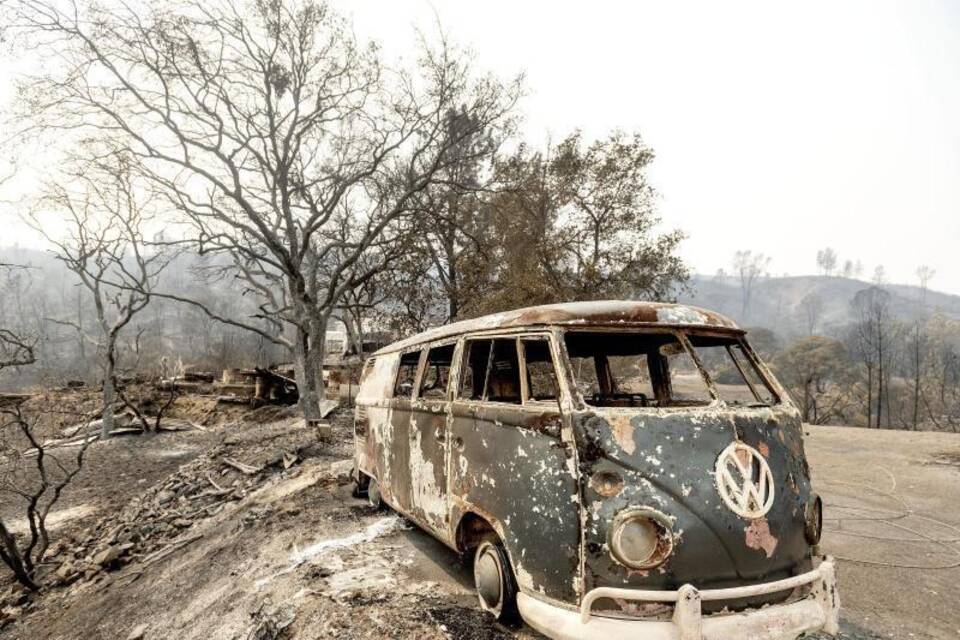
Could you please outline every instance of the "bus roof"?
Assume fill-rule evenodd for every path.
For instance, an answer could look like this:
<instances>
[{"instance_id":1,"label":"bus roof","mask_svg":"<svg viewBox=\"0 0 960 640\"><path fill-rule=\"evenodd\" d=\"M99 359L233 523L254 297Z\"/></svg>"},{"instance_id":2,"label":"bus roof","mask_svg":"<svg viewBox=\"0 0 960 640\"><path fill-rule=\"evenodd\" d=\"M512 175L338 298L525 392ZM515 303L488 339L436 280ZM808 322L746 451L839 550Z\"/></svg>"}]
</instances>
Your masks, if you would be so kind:
<instances>
[{"instance_id":1,"label":"bus roof","mask_svg":"<svg viewBox=\"0 0 960 640\"><path fill-rule=\"evenodd\" d=\"M391 344L375 352L375 356L409 348L419 344L479 331L512 328L543 326L663 326L708 328L741 331L733 321L718 313L692 306L671 303L608 300L575 302L533 306L456 322L431 329Z\"/></svg>"}]
</instances>

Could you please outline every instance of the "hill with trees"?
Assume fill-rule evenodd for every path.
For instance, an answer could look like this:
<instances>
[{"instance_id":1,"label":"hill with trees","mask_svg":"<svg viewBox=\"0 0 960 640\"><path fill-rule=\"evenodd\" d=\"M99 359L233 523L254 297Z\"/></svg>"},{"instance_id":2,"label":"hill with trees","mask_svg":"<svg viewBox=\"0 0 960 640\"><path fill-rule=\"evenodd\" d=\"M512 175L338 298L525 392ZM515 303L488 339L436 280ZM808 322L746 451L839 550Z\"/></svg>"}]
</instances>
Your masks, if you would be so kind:
<instances>
[{"instance_id":1,"label":"hill with trees","mask_svg":"<svg viewBox=\"0 0 960 640\"><path fill-rule=\"evenodd\" d=\"M690 279L689 290L680 293L677 300L715 310L731 317L743 326L753 326L767 328L786 338L834 332L856 320L853 302L857 293L873 286L870 282L848 277L819 275L759 278L753 285L749 305L744 312L743 293L740 280L737 276L695 274ZM935 291L912 285L885 284L882 288L890 294L890 313L898 319L907 322L934 314L940 314L955 319L960 319L960 296Z\"/></svg>"}]
</instances>

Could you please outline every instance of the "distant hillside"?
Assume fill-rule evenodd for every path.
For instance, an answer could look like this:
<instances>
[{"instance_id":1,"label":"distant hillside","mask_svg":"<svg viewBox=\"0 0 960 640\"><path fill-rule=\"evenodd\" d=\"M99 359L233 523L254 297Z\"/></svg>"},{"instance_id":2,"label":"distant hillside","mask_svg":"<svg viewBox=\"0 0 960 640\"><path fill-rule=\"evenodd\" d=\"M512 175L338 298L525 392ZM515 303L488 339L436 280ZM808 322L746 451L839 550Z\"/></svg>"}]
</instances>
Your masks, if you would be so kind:
<instances>
[{"instance_id":1,"label":"distant hillside","mask_svg":"<svg viewBox=\"0 0 960 640\"><path fill-rule=\"evenodd\" d=\"M759 326L768 328L783 336L807 333L807 319L800 302L809 294L816 294L823 302L817 332L827 333L853 321L852 301L857 292L872 286L869 282L834 276L771 277L760 280L754 286L751 306L746 318L742 312L740 284L738 278L695 275L691 280L691 292L680 296L680 301L715 310L730 316L743 326ZM884 285L885 289L891 294L891 309L898 318L908 320L922 314L937 312L960 319L960 296L931 291L926 291L925 304L921 304L921 289L915 286L903 285Z\"/></svg>"}]
</instances>

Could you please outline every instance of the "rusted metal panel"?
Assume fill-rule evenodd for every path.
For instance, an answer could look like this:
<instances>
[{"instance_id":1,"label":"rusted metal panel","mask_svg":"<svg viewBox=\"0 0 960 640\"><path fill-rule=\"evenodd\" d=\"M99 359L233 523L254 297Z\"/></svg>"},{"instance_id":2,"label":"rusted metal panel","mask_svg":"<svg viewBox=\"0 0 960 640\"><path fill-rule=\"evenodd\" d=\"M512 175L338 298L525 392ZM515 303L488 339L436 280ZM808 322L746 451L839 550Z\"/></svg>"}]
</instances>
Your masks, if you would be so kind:
<instances>
[{"instance_id":1,"label":"rusted metal panel","mask_svg":"<svg viewBox=\"0 0 960 640\"><path fill-rule=\"evenodd\" d=\"M580 455L585 519L585 577L587 590L603 586L674 589L691 582L702 588L717 588L775 579L809 567L809 546L804 537L805 505L810 493L810 481L802 450L799 418L791 407L776 410L740 412L721 409L610 414L602 415L592 411L578 412L574 417ZM767 452L767 459L774 478L775 500L769 512L757 520L747 521L725 507L716 487L715 466L718 455L734 440ZM633 571L617 563L608 552L608 528L619 511L633 505L648 505L673 517L674 550L667 562L653 570Z\"/></svg>"},{"instance_id":2,"label":"rusted metal panel","mask_svg":"<svg viewBox=\"0 0 960 640\"><path fill-rule=\"evenodd\" d=\"M453 323L432 329L384 347L374 355L407 349L415 345L480 331L542 326L568 326L609 325L622 327L631 326L663 326L715 328L740 331L734 322L721 314L689 305L651 302L621 301L604 301L576 302L535 306Z\"/></svg>"},{"instance_id":3,"label":"rusted metal panel","mask_svg":"<svg viewBox=\"0 0 960 640\"><path fill-rule=\"evenodd\" d=\"M429 400L419 399L413 403L409 431L409 451L411 506L412 515L427 526L437 535L449 538L449 511L447 489L447 418L448 402L444 400Z\"/></svg>"},{"instance_id":4,"label":"rusted metal panel","mask_svg":"<svg viewBox=\"0 0 960 640\"><path fill-rule=\"evenodd\" d=\"M451 434L455 444L451 454L451 491L462 511L475 509L498 524L520 588L525 591L568 602L577 602L580 585L579 567L580 523L578 490L572 462L572 445L544 433L545 416L520 406L468 408L465 403L455 403L453 424Z\"/></svg>"}]
</instances>

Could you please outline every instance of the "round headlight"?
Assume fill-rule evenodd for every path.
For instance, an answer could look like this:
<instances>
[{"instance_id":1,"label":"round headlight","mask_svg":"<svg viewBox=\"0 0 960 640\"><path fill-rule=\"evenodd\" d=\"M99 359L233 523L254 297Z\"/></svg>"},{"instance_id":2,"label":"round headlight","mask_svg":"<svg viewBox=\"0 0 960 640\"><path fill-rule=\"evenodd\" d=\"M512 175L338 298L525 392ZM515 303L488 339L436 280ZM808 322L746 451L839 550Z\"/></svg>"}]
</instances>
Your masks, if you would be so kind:
<instances>
[{"instance_id":1,"label":"round headlight","mask_svg":"<svg viewBox=\"0 0 960 640\"><path fill-rule=\"evenodd\" d=\"M668 518L655 510L647 508L634 508L623 511L616 517L610 530L609 545L612 556L620 563L629 568L636 569L649 569L663 563L672 552L673 540Z\"/></svg>"}]
</instances>

